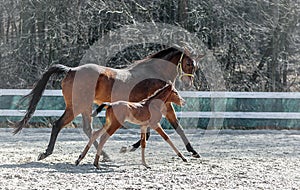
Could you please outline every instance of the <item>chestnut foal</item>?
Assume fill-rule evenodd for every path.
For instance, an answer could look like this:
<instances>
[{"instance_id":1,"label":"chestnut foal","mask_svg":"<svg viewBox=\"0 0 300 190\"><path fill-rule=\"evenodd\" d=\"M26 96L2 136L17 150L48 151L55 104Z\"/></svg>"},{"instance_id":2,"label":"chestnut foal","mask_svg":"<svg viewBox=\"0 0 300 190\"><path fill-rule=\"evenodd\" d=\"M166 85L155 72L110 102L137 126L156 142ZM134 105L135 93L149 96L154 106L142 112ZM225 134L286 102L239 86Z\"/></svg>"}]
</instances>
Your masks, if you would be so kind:
<instances>
[{"instance_id":1,"label":"chestnut foal","mask_svg":"<svg viewBox=\"0 0 300 190\"><path fill-rule=\"evenodd\" d=\"M127 121L141 126L141 131L142 163L146 168L150 168L146 163L145 158L146 136L146 132L148 126L157 131L172 148L181 159L185 162L187 162L186 158L182 155L169 138L161 126L160 121L162 117L162 113L164 110L164 104L172 102L180 106L181 106L185 103L184 99L179 95L177 91L172 84L168 84L162 88L158 90L151 96L139 102L135 102L119 101L112 103L104 103L99 106L92 114L92 116L96 116L104 108L106 108L106 121L104 127L94 132L84 150L79 157L75 163L77 166L82 159L83 159L90 148L96 139L102 135L97 151L97 153L94 161L94 165L99 169L99 158L103 147L108 138Z\"/></svg>"}]
</instances>

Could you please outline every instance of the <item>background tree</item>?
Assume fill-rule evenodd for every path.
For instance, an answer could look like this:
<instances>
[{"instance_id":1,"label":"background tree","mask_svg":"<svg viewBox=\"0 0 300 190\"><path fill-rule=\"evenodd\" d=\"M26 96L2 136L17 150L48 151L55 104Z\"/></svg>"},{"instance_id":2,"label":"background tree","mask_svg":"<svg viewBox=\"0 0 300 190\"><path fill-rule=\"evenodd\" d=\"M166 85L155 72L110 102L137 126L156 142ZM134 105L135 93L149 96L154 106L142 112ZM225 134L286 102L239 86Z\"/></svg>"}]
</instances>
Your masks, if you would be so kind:
<instances>
[{"instance_id":1,"label":"background tree","mask_svg":"<svg viewBox=\"0 0 300 190\"><path fill-rule=\"evenodd\" d=\"M206 47L215 57L223 72L227 90L240 91L299 91L300 82L298 78L300 39L300 4L299 0L256 0L252 1L242 0L229 1L213 0L204 1L192 0L141 1L143 0L103 1L88 0L84 1L16 0L0 0L0 88L30 88L40 76L50 65L59 63L71 66L77 66L86 50L109 31L120 27L138 22L155 22L166 23L182 27L198 36ZM143 57L149 53L159 50L162 46L157 44L131 46L118 54L106 65L114 67L124 67L132 61ZM197 73L196 89L209 90L209 84L205 83L205 78L200 69ZM58 84L56 84L47 88L58 88Z\"/></svg>"}]
</instances>

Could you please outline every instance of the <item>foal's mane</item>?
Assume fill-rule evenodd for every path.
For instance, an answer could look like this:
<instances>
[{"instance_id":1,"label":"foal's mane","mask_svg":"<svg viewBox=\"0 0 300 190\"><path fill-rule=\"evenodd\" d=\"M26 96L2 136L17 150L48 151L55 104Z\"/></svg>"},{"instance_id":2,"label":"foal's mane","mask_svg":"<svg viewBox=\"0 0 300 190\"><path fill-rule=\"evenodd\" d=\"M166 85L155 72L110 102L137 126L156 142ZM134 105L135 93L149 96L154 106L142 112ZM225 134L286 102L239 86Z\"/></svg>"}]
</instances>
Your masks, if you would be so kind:
<instances>
[{"instance_id":1,"label":"foal's mane","mask_svg":"<svg viewBox=\"0 0 300 190\"><path fill-rule=\"evenodd\" d=\"M172 84L168 83L165 85L165 86L155 91L153 94L146 98L141 101L141 102L145 102L150 100L153 99L154 99L158 96L163 92L167 89L166 88L170 87L171 86L172 88ZM171 92L170 90L169 94Z\"/></svg>"}]
</instances>

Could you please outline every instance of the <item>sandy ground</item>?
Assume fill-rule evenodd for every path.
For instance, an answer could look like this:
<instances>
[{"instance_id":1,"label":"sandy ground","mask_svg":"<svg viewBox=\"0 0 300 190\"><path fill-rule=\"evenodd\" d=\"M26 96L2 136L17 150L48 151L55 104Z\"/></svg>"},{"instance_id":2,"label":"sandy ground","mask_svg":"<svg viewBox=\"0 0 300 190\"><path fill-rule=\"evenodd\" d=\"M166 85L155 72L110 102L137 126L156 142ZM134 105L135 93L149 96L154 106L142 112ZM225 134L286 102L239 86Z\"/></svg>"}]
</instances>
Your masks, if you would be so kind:
<instances>
[{"instance_id":1,"label":"sandy ground","mask_svg":"<svg viewBox=\"0 0 300 190\"><path fill-rule=\"evenodd\" d=\"M120 148L131 144L139 138L139 130L133 129L121 129L106 143L105 150L111 156L112 162L101 162L101 170L96 170L92 164L94 159L95 149L91 149L86 158L76 167L74 163L88 141L80 129L63 129L58 138L54 153L43 161L36 161L38 154L44 151L47 145L51 129L24 129L19 135L13 136L10 128L2 129L0 131L0 189L300 189L300 131L270 131L266 130L252 131L236 131L228 130L220 131L186 130L187 135L194 147L202 155L200 159L192 158L186 150L178 135L171 130L167 132L175 144L184 154L189 161L185 164L155 132L153 132L146 149L146 158L148 163L152 168L147 170L141 164L141 153L139 148L136 152L123 154L119 153Z\"/></svg>"}]
</instances>

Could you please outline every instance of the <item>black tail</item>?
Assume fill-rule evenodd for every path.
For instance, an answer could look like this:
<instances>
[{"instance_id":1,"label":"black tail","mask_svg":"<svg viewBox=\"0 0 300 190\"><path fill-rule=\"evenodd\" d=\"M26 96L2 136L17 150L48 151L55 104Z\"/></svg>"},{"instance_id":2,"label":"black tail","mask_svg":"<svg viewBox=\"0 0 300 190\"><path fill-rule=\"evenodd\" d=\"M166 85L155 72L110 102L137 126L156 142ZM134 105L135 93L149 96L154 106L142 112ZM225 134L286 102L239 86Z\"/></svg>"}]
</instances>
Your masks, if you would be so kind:
<instances>
[{"instance_id":1,"label":"black tail","mask_svg":"<svg viewBox=\"0 0 300 190\"><path fill-rule=\"evenodd\" d=\"M46 85L49 79L52 74L60 74L68 72L71 68L63 65L58 64L51 67L43 74L41 79L37 82L35 86L29 94L23 97L21 101L25 99L30 98L29 105L27 109L26 113L23 119L15 124L13 134L17 134L18 132L22 130L23 126L24 128L32 116L36 109L36 107L46 87Z\"/></svg>"},{"instance_id":2,"label":"black tail","mask_svg":"<svg viewBox=\"0 0 300 190\"><path fill-rule=\"evenodd\" d=\"M111 105L108 103L103 103L99 106L98 107L96 110L95 109L91 115L93 117L97 116L99 112L100 113L103 109L104 108L106 108Z\"/></svg>"}]
</instances>

